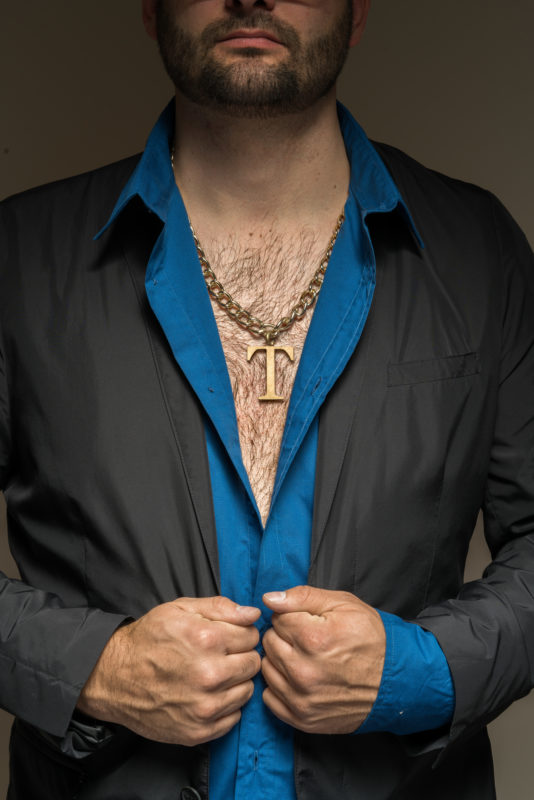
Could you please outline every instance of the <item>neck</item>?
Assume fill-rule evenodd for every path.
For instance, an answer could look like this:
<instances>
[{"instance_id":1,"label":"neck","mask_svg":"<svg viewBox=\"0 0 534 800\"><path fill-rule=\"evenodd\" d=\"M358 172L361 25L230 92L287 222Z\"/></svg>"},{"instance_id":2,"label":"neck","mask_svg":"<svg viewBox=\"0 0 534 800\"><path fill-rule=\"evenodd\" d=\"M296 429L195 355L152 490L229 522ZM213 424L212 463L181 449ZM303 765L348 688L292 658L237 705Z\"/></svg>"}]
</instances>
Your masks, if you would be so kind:
<instances>
[{"instance_id":1,"label":"neck","mask_svg":"<svg viewBox=\"0 0 534 800\"><path fill-rule=\"evenodd\" d=\"M334 90L306 112L269 119L241 119L195 105L178 93L176 104L175 175L191 219L209 220L212 228L238 231L247 227L257 227L274 219L291 227L309 224L326 215L335 219L344 205L348 191L349 165L338 122Z\"/></svg>"}]
</instances>

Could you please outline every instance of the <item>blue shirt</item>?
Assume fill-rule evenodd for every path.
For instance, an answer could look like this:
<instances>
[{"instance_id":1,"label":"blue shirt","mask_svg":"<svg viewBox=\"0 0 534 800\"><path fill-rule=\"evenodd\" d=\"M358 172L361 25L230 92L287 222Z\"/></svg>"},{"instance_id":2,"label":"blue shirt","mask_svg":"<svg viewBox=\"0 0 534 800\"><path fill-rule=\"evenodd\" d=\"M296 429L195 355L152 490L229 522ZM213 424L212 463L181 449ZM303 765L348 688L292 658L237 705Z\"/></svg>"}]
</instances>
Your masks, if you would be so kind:
<instances>
[{"instance_id":1,"label":"blue shirt","mask_svg":"<svg viewBox=\"0 0 534 800\"><path fill-rule=\"evenodd\" d=\"M351 166L350 192L345 207L346 218L335 245L302 351L288 409L269 515L264 528L241 456L234 402L225 359L186 214L170 165L169 146L173 136L174 104L169 105L152 131L140 162L118 200L108 225L136 194L165 224L148 262L145 285L149 302L165 333L175 357L203 406L218 544L222 593L240 604L258 606L262 613L258 625L261 636L270 625L270 613L261 600L263 593L307 583L320 406L356 348L369 311L375 285L375 256L366 223L368 213L389 213L398 207L418 238L409 213L393 181L365 134L346 110L339 105L340 124ZM454 705L454 691L446 659L433 635L395 616L380 612L386 631L386 657L379 693L371 713L357 734L381 730L401 734L437 727L450 721ZM242 710L242 720L226 735L210 744L210 799L215 800L237 799L294 800L293 761L293 729L276 718L262 702L262 677L256 676L254 696Z\"/></svg>"}]
</instances>

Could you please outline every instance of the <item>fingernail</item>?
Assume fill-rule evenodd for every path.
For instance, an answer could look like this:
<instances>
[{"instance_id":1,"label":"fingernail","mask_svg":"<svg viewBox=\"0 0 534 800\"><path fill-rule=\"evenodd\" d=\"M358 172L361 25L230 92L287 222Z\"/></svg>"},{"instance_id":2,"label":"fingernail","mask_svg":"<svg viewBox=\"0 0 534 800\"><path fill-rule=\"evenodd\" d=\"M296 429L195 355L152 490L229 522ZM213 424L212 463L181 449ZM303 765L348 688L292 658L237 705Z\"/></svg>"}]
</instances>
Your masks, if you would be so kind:
<instances>
[{"instance_id":1,"label":"fingernail","mask_svg":"<svg viewBox=\"0 0 534 800\"><path fill-rule=\"evenodd\" d=\"M240 613L247 614L256 613L257 611L258 610L254 607L237 605L236 607L236 611Z\"/></svg>"},{"instance_id":2,"label":"fingernail","mask_svg":"<svg viewBox=\"0 0 534 800\"><path fill-rule=\"evenodd\" d=\"M286 598L286 591L280 592L269 592L264 595L265 600L269 602L276 603L284 601Z\"/></svg>"}]
</instances>

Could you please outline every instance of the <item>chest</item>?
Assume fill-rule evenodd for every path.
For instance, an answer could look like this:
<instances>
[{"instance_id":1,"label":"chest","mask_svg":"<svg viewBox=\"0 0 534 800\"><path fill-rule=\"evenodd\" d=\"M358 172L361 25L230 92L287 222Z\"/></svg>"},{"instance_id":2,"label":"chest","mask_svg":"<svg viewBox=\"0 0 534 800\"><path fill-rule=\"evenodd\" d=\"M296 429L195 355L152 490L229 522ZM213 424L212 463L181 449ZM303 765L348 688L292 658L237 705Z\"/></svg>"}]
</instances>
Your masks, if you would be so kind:
<instances>
[{"instance_id":1,"label":"chest","mask_svg":"<svg viewBox=\"0 0 534 800\"><path fill-rule=\"evenodd\" d=\"M264 524L268 515L289 402L311 315L306 320L302 319L289 331L279 337L275 350L265 348L265 343L239 327L234 321L230 320L222 309L213 307L218 326L233 394L242 457ZM259 399L274 396L279 399Z\"/></svg>"},{"instance_id":2,"label":"chest","mask_svg":"<svg viewBox=\"0 0 534 800\"><path fill-rule=\"evenodd\" d=\"M242 457L264 524L268 515L289 402L313 310L313 305L285 331L278 336L275 349L267 348L264 339L255 335L231 318L215 299L211 298L213 311L218 328L233 393ZM222 248L215 271L220 281L240 306L265 323L275 324L288 315L309 283L320 260L320 255L308 247L303 247L299 253L289 246L256 250L253 257L242 256L240 262L222 260L229 253Z\"/></svg>"}]
</instances>

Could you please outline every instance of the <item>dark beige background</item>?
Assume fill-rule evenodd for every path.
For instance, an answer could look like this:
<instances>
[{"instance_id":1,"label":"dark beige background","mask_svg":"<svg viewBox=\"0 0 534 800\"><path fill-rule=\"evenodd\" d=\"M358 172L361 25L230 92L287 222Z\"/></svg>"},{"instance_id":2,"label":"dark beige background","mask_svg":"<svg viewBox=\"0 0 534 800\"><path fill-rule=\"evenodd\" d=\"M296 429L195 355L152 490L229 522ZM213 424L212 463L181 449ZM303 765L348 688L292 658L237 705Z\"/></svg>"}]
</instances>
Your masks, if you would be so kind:
<instances>
[{"instance_id":1,"label":"dark beige background","mask_svg":"<svg viewBox=\"0 0 534 800\"><path fill-rule=\"evenodd\" d=\"M534 243L533 160L534 115L532 95L534 2L524 0L449 0L446 4L435 0L373 0L367 35L357 52L353 52L340 84L340 95L373 137L395 144L425 163L450 174L485 186L499 194ZM0 196L100 165L141 149L155 117L172 93L151 42L145 38L140 21L140 3L129 0L95 0L83 3L72 0L21 0L17 4L2 2L0 34ZM534 781L534 701L532 696L517 703L491 726L499 800L525 800L532 797ZM0 711L0 798L5 796L9 717ZM479 531L470 555L469 576L479 575L488 557ZM2 536L1 565L9 574L16 575Z\"/></svg>"}]
</instances>

